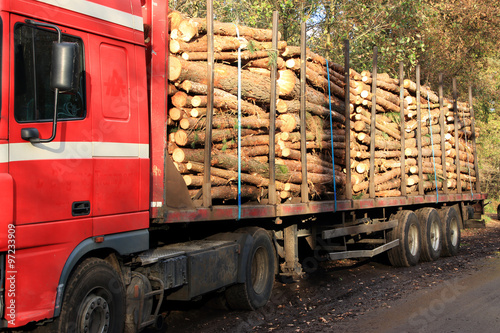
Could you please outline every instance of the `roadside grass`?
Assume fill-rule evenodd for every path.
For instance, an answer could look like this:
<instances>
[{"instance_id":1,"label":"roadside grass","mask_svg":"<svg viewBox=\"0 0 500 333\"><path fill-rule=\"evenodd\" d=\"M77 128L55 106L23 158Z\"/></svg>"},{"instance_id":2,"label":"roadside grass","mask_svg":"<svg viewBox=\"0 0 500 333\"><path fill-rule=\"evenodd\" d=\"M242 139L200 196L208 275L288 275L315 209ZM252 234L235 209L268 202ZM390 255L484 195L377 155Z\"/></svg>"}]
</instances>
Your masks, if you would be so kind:
<instances>
[{"instance_id":1,"label":"roadside grass","mask_svg":"<svg viewBox=\"0 0 500 333\"><path fill-rule=\"evenodd\" d=\"M492 199L490 204L486 205L484 208L484 212L488 214L496 214L497 212L497 207L499 202L500 201L496 199Z\"/></svg>"}]
</instances>

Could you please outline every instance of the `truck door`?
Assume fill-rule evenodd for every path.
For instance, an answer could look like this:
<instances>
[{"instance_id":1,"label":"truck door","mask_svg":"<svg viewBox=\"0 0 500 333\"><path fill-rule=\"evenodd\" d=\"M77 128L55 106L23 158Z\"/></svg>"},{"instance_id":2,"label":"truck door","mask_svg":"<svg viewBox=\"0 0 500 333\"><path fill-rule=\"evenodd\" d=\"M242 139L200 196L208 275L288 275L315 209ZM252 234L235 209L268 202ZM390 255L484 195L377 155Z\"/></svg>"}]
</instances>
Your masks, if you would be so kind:
<instances>
[{"instance_id":1,"label":"truck door","mask_svg":"<svg viewBox=\"0 0 500 333\"><path fill-rule=\"evenodd\" d=\"M84 74L88 65L84 58L86 34L68 29L63 29L62 41L79 44L80 61L83 65L78 92L58 94L57 130L53 141L44 143L32 143L21 138L21 130L38 131L40 139L49 139L52 135L55 94L49 84L51 68L52 44L58 37L54 29L39 26L19 16L11 15L9 26L10 61L8 147L9 172L13 180L14 188L15 254L15 266L10 267L16 278L16 290L23 290L23 293L5 295L5 302L12 302L15 297L17 323L27 322L33 318L52 318L55 305L55 298L62 270L69 256L78 244L92 236L92 220L93 200L92 196L93 176L91 134L91 117L87 109L86 92L89 79Z\"/></svg>"},{"instance_id":2,"label":"truck door","mask_svg":"<svg viewBox=\"0 0 500 333\"><path fill-rule=\"evenodd\" d=\"M90 53L94 63L90 73L92 80L92 97L89 107L92 113L92 128L94 183L93 189L94 205L94 214L93 231L95 235L115 233L147 228L149 221L149 148L147 99L144 49L130 43L94 35L89 35Z\"/></svg>"},{"instance_id":3,"label":"truck door","mask_svg":"<svg viewBox=\"0 0 500 333\"><path fill-rule=\"evenodd\" d=\"M25 23L26 19L13 16L12 30L13 46L11 54L14 71L11 77L11 98L9 130L10 149L9 147L10 172L15 182L15 216L17 225L45 222L70 220L92 216L92 187L93 175L91 155L91 121L86 109L85 90L86 79L82 74L79 91L75 93L58 95L57 123L57 131L54 141L46 143L31 143L21 138L21 129L32 128L38 130L41 139L51 138L52 132L55 96L50 87L52 44L58 39L55 30ZM80 59L85 74L85 68L83 56L84 46L83 39L77 33L66 30L61 41L78 43L80 47Z\"/></svg>"}]
</instances>

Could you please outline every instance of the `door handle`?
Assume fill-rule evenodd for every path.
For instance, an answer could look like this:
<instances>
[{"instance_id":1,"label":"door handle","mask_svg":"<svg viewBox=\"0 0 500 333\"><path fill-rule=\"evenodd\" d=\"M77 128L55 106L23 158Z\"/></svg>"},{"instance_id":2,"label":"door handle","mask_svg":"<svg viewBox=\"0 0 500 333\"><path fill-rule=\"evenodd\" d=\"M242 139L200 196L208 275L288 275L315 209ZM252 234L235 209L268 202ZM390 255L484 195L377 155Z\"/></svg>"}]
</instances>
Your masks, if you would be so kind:
<instances>
[{"instance_id":1,"label":"door handle","mask_svg":"<svg viewBox=\"0 0 500 333\"><path fill-rule=\"evenodd\" d=\"M90 213L90 201L78 201L72 203L72 216L82 216L89 215Z\"/></svg>"}]
</instances>

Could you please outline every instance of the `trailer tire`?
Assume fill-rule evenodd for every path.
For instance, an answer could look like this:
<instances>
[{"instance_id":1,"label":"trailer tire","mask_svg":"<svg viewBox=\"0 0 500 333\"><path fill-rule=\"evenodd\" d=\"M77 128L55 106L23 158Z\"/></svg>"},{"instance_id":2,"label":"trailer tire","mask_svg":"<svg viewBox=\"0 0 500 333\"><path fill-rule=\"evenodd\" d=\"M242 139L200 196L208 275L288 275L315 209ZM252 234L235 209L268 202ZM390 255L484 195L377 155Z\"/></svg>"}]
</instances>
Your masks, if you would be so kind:
<instances>
[{"instance_id":1,"label":"trailer tire","mask_svg":"<svg viewBox=\"0 0 500 333\"><path fill-rule=\"evenodd\" d=\"M388 256L392 265L398 267L407 267L416 265L419 261L421 249L420 248L420 241L419 222L416 215L413 211L406 210L400 211L390 217L398 220L398 225L387 233L387 238L389 242L398 239L400 240L399 246L394 247L388 251Z\"/></svg>"},{"instance_id":2,"label":"trailer tire","mask_svg":"<svg viewBox=\"0 0 500 333\"><path fill-rule=\"evenodd\" d=\"M441 219L436 209L430 207L426 207L418 210L415 212L419 220L420 226L421 251L420 258L423 261L432 261L436 260L440 257L442 249L442 228Z\"/></svg>"},{"instance_id":3,"label":"trailer tire","mask_svg":"<svg viewBox=\"0 0 500 333\"><path fill-rule=\"evenodd\" d=\"M120 275L107 261L96 258L91 258L86 260L78 266L72 275L67 286L63 301L63 307L60 315L53 323L57 328L56 332L122 332L124 329L126 297L125 289ZM84 330L86 326L89 330Z\"/></svg>"},{"instance_id":4,"label":"trailer tire","mask_svg":"<svg viewBox=\"0 0 500 333\"><path fill-rule=\"evenodd\" d=\"M246 260L245 282L230 286L225 293L228 304L231 309L240 310L254 310L263 306L267 303L270 298L274 284L275 270L275 252L274 247L268 233L264 229L258 228L249 228L245 230L253 237L253 241L251 249Z\"/></svg>"},{"instance_id":5,"label":"trailer tire","mask_svg":"<svg viewBox=\"0 0 500 333\"><path fill-rule=\"evenodd\" d=\"M460 217L457 211L452 207L444 207L438 212L441 218L442 224L443 243L442 254L444 256L455 256L458 252L460 245L461 234L460 227Z\"/></svg>"}]
</instances>

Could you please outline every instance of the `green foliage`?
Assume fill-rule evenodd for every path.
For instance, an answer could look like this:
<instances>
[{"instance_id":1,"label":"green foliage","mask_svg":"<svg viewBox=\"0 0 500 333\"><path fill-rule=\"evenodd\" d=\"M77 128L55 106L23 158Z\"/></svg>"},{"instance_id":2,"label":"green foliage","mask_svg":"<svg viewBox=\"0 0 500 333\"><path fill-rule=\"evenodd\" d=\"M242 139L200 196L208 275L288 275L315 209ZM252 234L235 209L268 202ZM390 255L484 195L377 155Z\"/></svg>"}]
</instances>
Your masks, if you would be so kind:
<instances>
[{"instance_id":1,"label":"green foliage","mask_svg":"<svg viewBox=\"0 0 500 333\"><path fill-rule=\"evenodd\" d=\"M479 118L485 116L498 104L498 92L500 88L500 52L498 46L500 42L500 7L497 0L472 1L468 0L360 0L356 1L346 0L213 0L215 20L268 29L272 28L272 13L276 10L279 15L279 29L282 39L293 45L300 45L301 22L306 22L307 32L307 46L312 50L339 64L343 64L343 40L349 40L351 65L358 72L371 69L374 46L378 47L378 71L398 75L399 61L404 64L405 76L414 79L416 65L421 64L422 82L437 91L439 72L444 74L445 96L451 96L451 79L457 77L460 100L468 100L468 85L474 86L474 105ZM206 1L182 0L170 0L169 6L192 17L206 17Z\"/></svg>"},{"instance_id":2,"label":"green foliage","mask_svg":"<svg viewBox=\"0 0 500 333\"><path fill-rule=\"evenodd\" d=\"M500 147L500 116L492 113L487 121L478 121L477 125L480 135L477 142L478 158L480 170L481 189L492 198L496 198L500 197L500 149L497 148Z\"/></svg>"},{"instance_id":3,"label":"green foliage","mask_svg":"<svg viewBox=\"0 0 500 333\"><path fill-rule=\"evenodd\" d=\"M289 172L289 170L287 166L280 164L276 164L276 168L278 168L279 172L282 174L288 174Z\"/></svg>"}]
</instances>

